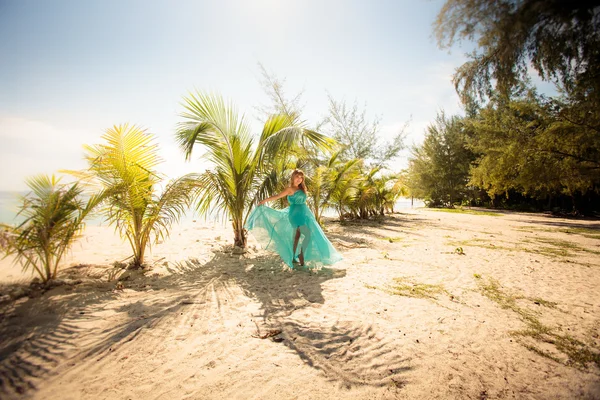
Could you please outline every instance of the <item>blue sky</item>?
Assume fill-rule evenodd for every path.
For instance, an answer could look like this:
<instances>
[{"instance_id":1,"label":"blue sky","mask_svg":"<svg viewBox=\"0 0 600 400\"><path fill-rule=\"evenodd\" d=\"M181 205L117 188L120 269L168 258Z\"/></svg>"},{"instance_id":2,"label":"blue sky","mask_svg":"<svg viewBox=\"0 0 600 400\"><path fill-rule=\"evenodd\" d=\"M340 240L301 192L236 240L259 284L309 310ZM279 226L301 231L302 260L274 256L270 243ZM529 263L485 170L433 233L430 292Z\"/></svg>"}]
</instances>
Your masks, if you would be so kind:
<instances>
[{"instance_id":1,"label":"blue sky","mask_svg":"<svg viewBox=\"0 0 600 400\"><path fill-rule=\"evenodd\" d=\"M432 23L443 3L437 0L427 1L240 0L204 1L60 1L0 0L0 190L21 190L25 188L24 178L33 174L84 168L82 145L99 143L104 130L112 125L127 122L139 124L157 135L164 161L159 170L172 177L193 171L202 171L207 166L196 158L190 163L185 162L173 139L173 132L181 111L180 101L185 94L194 89L215 91L232 100L257 128L255 107L269 103L260 84L259 62L280 78L286 78L286 91L291 94L303 90L304 118L313 124L327 114L327 91L335 98L366 105L369 117L381 116L381 138L390 137L411 118L406 144L420 143L427 125L443 107L448 113L460 112L460 106L450 79L454 69L465 61L463 48L454 48L451 53L438 49L432 34ZM405 166L407 152L396 163L397 170Z\"/></svg>"}]
</instances>

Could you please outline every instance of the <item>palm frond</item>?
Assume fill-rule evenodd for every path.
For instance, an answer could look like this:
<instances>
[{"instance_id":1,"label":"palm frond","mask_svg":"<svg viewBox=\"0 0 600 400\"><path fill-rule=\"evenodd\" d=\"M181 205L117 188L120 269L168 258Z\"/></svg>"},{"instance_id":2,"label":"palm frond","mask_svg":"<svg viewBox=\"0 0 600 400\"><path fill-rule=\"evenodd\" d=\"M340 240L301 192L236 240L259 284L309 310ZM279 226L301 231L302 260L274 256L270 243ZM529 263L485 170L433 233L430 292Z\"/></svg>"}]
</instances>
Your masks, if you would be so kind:
<instances>
[{"instance_id":1,"label":"palm frond","mask_svg":"<svg viewBox=\"0 0 600 400\"><path fill-rule=\"evenodd\" d=\"M245 142L249 142L249 128L245 122L243 117L239 118L237 111L231 104L227 104L221 96L213 94L196 93L190 93L184 99L183 106L186 111L180 115L187 120L179 123L176 132L176 139L188 160L189 160L195 143L206 146L214 154L219 155L215 158L211 158L211 161L219 162L226 153L232 158L233 151L232 137L238 137Z\"/></svg>"},{"instance_id":2,"label":"palm frond","mask_svg":"<svg viewBox=\"0 0 600 400\"><path fill-rule=\"evenodd\" d=\"M265 124L259 143L259 162L270 161L273 157L280 156L283 151L287 151L297 145L302 144L309 143L324 151L332 149L336 142L332 139L323 134L305 128L300 125L294 125L294 120L286 115L274 115Z\"/></svg>"},{"instance_id":3,"label":"palm frond","mask_svg":"<svg viewBox=\"0 0 600 400\"><path fill-rule=\"evenodd\" d=\"M169 231L173 223L178 222L195 200L198 190L198 174L187 174L170 182L166 187L164 191L159 198L149 204L147 215L144 216L144 222L142 236L149 238L152 232L155 234L156 240L163 239L169 236Z\"/></svg>"}]
</instances>

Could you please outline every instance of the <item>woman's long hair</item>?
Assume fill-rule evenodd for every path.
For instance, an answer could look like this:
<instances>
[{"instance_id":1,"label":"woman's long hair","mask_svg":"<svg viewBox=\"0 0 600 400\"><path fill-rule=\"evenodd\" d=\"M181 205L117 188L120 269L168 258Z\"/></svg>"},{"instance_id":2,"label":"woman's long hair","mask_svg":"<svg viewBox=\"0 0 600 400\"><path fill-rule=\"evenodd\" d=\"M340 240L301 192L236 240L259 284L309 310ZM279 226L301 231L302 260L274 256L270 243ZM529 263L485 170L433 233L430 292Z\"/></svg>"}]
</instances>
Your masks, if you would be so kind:
<instances>
[{"instance_id":1,"label":"woman's long hair","mask_svg":"<svg viewBox=\"0 0 600 400\"><path fill-rule=\"evenodd\" d=\"M301 176L303 180L302 179L302 183L297 186L305 193L307 193L307 190L305 180L305 176L303 171L299 169L295 169L292 173L290 179L290 187L294 186L293 185L294 178L297 176Z\"/></svg>"}]
</instances>

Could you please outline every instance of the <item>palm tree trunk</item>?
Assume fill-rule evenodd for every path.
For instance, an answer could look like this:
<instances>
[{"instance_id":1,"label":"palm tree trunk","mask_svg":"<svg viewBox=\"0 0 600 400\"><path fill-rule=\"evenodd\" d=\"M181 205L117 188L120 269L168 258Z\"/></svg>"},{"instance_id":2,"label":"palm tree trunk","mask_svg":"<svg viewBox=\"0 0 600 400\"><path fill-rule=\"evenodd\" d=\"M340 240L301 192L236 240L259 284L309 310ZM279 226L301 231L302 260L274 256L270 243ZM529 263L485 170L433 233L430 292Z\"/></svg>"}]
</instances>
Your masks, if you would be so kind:
<instances>
[{"instance_id":1,"label":"palm tree trunk","mask_svg":"<svg viewBox=\"0 0 600 400\"><path fill-rule=\"evenodd\" d=\"M338 209L340 222L344 221L343 210L343 208L341 203L341 201Z\"/></svg>"},{"instance_id":2,"label":"palm tree trunk","mask_svg":"<svg viewBox=\"0 0 600 400\"><path fill-rule=\"evenodd\" d=\"M138 268L142 266L144 262L145 254L145 246L141 244L138 244L138 248L135 253L133 261L133 267Z\"/></svg>"},{"instance_id":3,"label":"palm tree trunk","mask_svg":"<svg viewBox=\"0 0 600 400\"><path fill-rule=\"evenodd\" d=\"M135 219L134 226L135 231L134 234L134 240L135 244L133 264L132 266L135 268L139 268L143 265L144 261L146 242L143 237L143 226L142 217L141 215Z\"/></svg>"},{"instance_id":4,"label":"palm tree trunk","mask_svg":"<svg viewBox=\"0 0 600 400\"><path fill-rule=\"evenodd\" d=\"M52 256L49 250L49 245L46 245L45 248L44 253L45 251L44 257L45 255L44 265L45 275L44 282L47 282L52 279L51 269L52 257Z\"/></svg>"},{"instance_id":5,"label":"palm tree trunk","mask_svg":"<svg viewBox=\"0 0 600 400\"><path fill-rule=\"evenodd\" d=\"M243 226L242 219L240 218L234 218L232 222L234 233L234 246L238 247L245 248L247 244L247 240L246 231Z\"/></svg>"}]
</instances>

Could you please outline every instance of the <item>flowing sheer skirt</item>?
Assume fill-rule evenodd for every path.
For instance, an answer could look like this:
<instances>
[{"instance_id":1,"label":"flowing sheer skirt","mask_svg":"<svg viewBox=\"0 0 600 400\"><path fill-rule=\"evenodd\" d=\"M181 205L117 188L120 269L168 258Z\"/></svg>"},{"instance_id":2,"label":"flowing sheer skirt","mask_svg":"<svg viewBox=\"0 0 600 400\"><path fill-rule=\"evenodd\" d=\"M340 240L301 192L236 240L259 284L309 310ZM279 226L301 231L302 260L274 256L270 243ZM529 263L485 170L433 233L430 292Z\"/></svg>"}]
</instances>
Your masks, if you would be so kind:
<instances>
[{"instance_id":1,"label":"flowing sheer skirt","mask_svg":"<svg viewBox=\"0 0 600 400\"><path fill-rule=\"evenodd\" d=\"M293 204L287 208L279 210L264 206L260 206L254 209L249 216L245 227L256 239L264 249L276 252L289 267L293 268L293 260L303 251L305 264L324 265L331 265L342 259L341 254L337 252L320 227L311 211L306 204ZM298 229L300 230L300 237L294 255L293 248L294 240Z\"/></svg>"}]
</instances>

